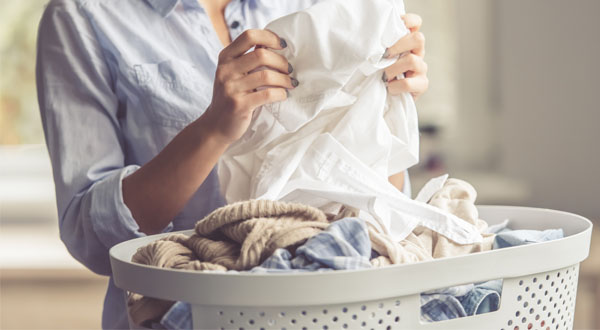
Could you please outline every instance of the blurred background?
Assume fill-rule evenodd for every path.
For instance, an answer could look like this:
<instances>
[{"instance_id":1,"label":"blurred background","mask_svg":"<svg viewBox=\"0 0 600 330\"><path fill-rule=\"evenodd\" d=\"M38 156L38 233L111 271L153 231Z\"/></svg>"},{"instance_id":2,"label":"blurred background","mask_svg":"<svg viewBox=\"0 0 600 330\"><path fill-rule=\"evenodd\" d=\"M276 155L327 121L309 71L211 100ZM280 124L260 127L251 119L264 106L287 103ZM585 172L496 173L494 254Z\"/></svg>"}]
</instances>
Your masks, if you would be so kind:
<instances>
[{"instance_id":1,"label":"blurred background","mask_svg":"<svg viewBox=\"0 0 600 330\"><path fill-rule=\"evenodd\" d=\"M598 41L600 4L599 0L405 0L407 10L421 15L424 20L423 31L427 38L427 60L430 70L430 91L418 101L422 142L421 164L410 170L414 193L430 178L447 172L472 183L478 191L480 204L522 205L558 209L580 214L600 224L600 104L597 98L600 94L600 45ZM36 29L46 0L0 0L0 329L99 328L103 297L107 279L93 274L71 258L58 238L58 225L50 165L43 138L35 90L35 51ZM600 329L600 318L596 310L600 303L600 239L596 230L593 237L591 256L582 264L577 301L575 329Z\"/></svg>"}]
</instances>

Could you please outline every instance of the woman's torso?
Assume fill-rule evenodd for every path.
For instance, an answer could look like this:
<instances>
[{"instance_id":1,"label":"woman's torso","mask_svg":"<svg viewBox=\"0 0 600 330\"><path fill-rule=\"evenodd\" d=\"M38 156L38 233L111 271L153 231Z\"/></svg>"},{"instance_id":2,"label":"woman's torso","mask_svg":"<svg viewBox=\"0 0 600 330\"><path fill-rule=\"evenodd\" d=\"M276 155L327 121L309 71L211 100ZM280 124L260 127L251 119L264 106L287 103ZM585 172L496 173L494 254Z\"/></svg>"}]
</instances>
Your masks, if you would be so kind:
<instances>
[{"instance_id":1,"label":"woman's torso","mask_svg":"<svg viewBox=\"0 0 600 330\"><path fill-rule=\"evenodd\" d=\"M81 0L78 4L90 23L102 50L113 79L113 89L119 100L118 118L123 140L126 165L134 164L143 165L163 149L177 133L203 113L211 101L213 80L217 65L218 55L223 46L202 6L195 0ZM246 29L262 28L272 20L312 5L316 0L232 0L227 6L224 15L233 40ZM173 220L174 230L188 229L208 212L224 203L220 195L216 172L214 169L180 214Z\"/></svg>"},{"instance_id":2,"label":"woman's torso","mask_svg":"<svg viewBox=\"0 0 600 330\"><path fill-rule=\"evenodd\" d=\"M107 65L112 79L112 89L118 99L118 126L126 165L144 165L165 147L177 133L203 113L211 101L213 80L219 53L223 47L209 19L197 0L78 0L77 4L81 13L90 24L92 31L88 32L86 26L78 33L92 33L102 50L105 62L97 65ZM233 0L226 6L225 17L233 40L246 29L262 28L272 20L307 7L318 0ZM225 204L220 193L216 172L214 169L179 215L173 221L173 231L193 228L194 223L215 208ZM122 290L118 289L111 278L104 303L103 328L118 328L127 327L126 307Z\"/></svg>"}]
</instances>

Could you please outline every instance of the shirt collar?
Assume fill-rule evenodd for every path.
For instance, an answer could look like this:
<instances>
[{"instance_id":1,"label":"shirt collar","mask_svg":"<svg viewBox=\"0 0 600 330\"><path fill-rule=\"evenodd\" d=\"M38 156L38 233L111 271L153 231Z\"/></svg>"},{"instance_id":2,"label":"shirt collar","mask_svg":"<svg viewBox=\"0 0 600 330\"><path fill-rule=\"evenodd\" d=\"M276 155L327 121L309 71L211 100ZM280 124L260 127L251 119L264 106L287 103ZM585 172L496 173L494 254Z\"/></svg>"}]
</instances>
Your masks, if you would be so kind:
<instances>
[{"instance_id":1,"label":"shirt collar","mask_svg":"<svg viewBox=\"0 0 600 330\"><path fill-rule=\"evenodd\" d=\"M152 9L159 13L163 17L168 16L174 9L181 0L145 0ZM276 6L273 0L254 0L267 8L275 8ZM191 0L195 6L200 7L196 0ZM187 1L188 5L190 4L190 1ZM239 0L233 0L236 1L241 1ZM186 0L183 4L185 5Z\"/></svg>"},{"instance_id":2,"label":"shirt collar","mask_svg":"<svg viewBox=\"0 0 600 330\"><path fill-rule=\"evenodd\" d=\"M173 10L176 6L178 4L179 0L145 0L151 7L163 17L165 17L169 15Z\"/></svg>"}]
</instances>

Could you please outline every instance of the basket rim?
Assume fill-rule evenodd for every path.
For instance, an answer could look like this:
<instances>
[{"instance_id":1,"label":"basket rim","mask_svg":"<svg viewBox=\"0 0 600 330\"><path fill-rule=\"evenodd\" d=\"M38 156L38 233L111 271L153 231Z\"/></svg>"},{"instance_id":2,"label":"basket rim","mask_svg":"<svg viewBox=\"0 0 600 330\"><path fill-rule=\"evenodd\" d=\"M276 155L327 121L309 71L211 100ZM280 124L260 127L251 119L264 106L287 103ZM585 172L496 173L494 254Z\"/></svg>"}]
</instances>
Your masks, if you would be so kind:
<instances>
[{"instance_id":1,"label":"basket rim","mask_svg":"<svg viewBox=\"0 0 600 330\"><path fill-rule=\"evenodd\" d=\"M558 269L579 263L588 256L591 237L592 223L584 217L568 212L547 209L507 206L478 206L480 212L506 215L519 214L541 219L534 227L542 227L564 222L565 237L558 240L415 263L368 269L294 273L206 272L170 269L133 263L129 260L137 248L170 233L166 233L138 238L115 245L109 252L115 284L122 289L157 298L186 301L194 304L247 306L332 304L356 301L364 301L416 294L434 289L501 278L511 278ZM514 220L518 227L532 227L532 221ZM178 231L189 235L194 230ZM356 282L365 284L357 287ZM492 223L503 217L498 216Z\"/></svg>"}]
</instances>

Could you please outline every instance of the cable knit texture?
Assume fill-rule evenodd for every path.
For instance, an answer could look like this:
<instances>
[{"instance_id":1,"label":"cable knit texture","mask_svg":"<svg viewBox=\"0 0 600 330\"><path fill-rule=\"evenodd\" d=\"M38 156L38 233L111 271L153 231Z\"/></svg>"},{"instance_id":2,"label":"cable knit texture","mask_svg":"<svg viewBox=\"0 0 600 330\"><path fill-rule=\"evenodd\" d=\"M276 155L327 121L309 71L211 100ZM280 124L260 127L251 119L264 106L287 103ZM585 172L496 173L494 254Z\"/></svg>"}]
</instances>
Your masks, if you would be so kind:
<instances>
[{"instance_id":1,"label":"cable knit texture","mask_svg":"<svg viewBox=\"0 0 600 330\"><path fill-rule=\"evenodd\" d=\"M140 248L132 258L133 262L167 268L198 270L248 270L258 265L268 257L277 249L299 244L318 233L329 225L326 216L321 210L302 204L263 200L252 200L231 204L217 209L196 224L194 235L173 234Z\"/></svg>"},{"instance_id":2,"label":"cable knit texture","mask_svg":"<svg viewBox=\"0 0 600 330\"><path fill-rule=\"evenodd\" d=\"M325 214L321 210L303 204L264 200L251 200L232 204L217 209L195 224L195 235L172 234L138 249L132 258L133 262L159 267L192 270L248 270L259 265L277 249L300 245L309 238L324 230L329 224ZM128 297L128 307L133 323L142 324L154 320L168 310L173 302L144 297L131 292Z\"/></svg>"}]
</instances>

